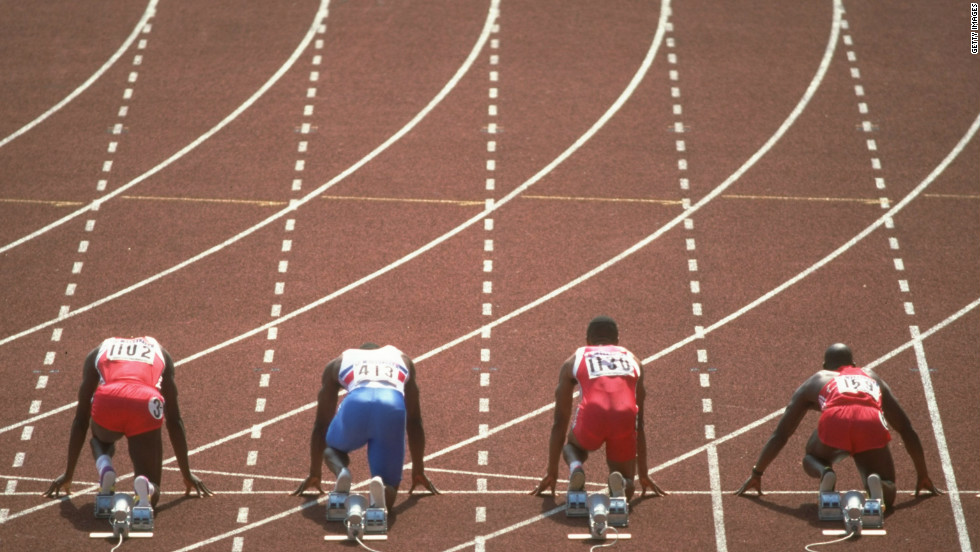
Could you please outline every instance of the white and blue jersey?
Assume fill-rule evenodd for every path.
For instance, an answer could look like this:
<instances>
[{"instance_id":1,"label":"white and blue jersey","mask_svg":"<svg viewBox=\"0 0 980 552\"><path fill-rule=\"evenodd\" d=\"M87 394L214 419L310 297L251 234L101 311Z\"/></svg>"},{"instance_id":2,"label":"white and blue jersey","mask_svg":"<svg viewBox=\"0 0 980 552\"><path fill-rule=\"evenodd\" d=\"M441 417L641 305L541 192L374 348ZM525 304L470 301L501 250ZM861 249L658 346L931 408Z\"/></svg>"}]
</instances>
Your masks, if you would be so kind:
<instances>
[{"instance_id":1,"label":"white and blue jersey","mask_svg":"<svg viewBox=\"0 0 980 552\"><path fill-rule=\"evenodd\" d=\"M349 349L343 353L338 378L340 384L348 391L326 433L326 444L336 450L347 453L367 445L367 453L372 477L380 474L386 485L396 486L401 482L405 451L405 437L406 417L404 389L410 374L401 351L391 345L378 349Z\"/></svg>"}]
</instances>

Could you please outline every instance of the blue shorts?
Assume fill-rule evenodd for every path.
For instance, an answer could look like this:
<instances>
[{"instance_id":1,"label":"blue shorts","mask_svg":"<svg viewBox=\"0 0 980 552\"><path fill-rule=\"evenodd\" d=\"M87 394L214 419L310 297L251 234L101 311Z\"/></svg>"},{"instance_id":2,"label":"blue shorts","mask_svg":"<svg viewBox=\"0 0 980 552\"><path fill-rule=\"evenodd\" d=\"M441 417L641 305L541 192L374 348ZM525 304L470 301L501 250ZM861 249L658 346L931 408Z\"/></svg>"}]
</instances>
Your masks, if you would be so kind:
<instances>
[{"instance_id":1,"label":"blue shorts","mask_svg":"<svg viewBox=\"0 0 980 552\"><path fill-rule=\"evenodd\" d=\"M371 476L381 476L385 485L396 487L401 483L405 452L406 411L403 395L395 389L371 388L362 387L354 390L344 398L326 433L327 446L347 454L366 445Z\"/></svg>"}]
</instances>

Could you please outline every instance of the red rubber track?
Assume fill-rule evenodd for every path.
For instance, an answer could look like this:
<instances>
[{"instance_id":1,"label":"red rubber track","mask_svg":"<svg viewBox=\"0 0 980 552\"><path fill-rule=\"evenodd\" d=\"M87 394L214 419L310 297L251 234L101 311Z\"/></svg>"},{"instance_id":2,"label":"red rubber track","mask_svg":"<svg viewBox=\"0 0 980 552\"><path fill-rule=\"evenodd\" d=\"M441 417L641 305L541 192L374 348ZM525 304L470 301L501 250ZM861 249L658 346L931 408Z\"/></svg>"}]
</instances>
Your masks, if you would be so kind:
<instances>
[{"instance_id":1,"label":"red rubber track","mask_svg":"<svg viewBox=\"0 0 980 552\"><path fill-rule=\"evenodd\" d=\"M980 547L980 444L971 410L980 392L980 310L959 311L980 299L980 145L968 135L978 116L980 60L970 52L967 2L870 3L845 0L839 19L832 0L785 3L705 0L572 2L333 1L318 25L319 2L160 2L136 42L90 87L34 128L0 147L0 247L28 238L0 253L0 400L0 549L108 551L116 543L87 537L107 524L92 517L94 464L84 450L70 500L39 496L62 470L83 357L106 335L153 334L173 353L194 469L217 494L209 499L184 499L174 462L167 463L154 539L125 542L121 550L354 550L352 545L324 543L321 536L343 532L311 497L288 496L306 474L310 425L322 366L344 348L369 340L397 345L418 360L430 476L444 495L398 498L387 543L371 543L379 550L589 550L565 535L587 530L560 510L565 498L527 496L545 470L555 374L595 314L611 314L621 323L622 343L646 361L646 425L653 478L672 495L633 503L627 540L613 550L802 550L835 524L817 521L816 484L800 470L801 450L817 419L809 415L765 475L762 498L734 498L783 407L831 342L845 341L889 382L920 434L933 481L959 494L915 499L915 471L898 435L892 444L900 493L886 535L823 549L964 550ZM9 136L62 100L108 61L144 15L147 2L5 2L0 9L0 139ZM586 465L590 489L601 490L605 472L600 451ZM127 190L42 233L33 233L126 185ZM839 489L860 486L848 460L839 467ZM352 458L357 482L367 477L365 456ZM132 468L122 444L115 460L121 474ZM916 349L912 326L927 336Z\"/></svg>"}]
</instances>

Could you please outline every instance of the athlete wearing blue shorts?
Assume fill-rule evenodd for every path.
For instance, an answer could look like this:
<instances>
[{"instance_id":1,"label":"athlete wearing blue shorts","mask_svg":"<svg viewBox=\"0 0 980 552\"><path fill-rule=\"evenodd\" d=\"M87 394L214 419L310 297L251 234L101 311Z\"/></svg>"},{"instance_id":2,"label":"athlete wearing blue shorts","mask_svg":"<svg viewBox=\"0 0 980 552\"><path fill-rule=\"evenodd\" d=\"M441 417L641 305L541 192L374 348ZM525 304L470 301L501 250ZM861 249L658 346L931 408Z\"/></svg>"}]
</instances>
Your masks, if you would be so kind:
<instances>
[{"instance_id":1,"label":"athlete wearing blue shorts","mask_svg":"<svg viewBox=\"0 0 980 552\"><path fill-rule=\"evenodd\" d=\"M378 507L383 495L384 507L391 509L402 478L406 431L412 463L412 492L418 484L435 494L439 493L424 472L425 437L421 418L419 392L412 360L395 347L367 343L358 348L347 350L328 364L323 372L321 389L318 396L317 412L310 443L311 459L309 475L293 494L298 496L310 488L316 488L322 495L321 478L321 458L337 479L336 491L349 493L351 480L349 453L366 446L371 477L371 503ZM348 391L338 409L337 404L341 388Z\"/></svg>"}]
</instances>

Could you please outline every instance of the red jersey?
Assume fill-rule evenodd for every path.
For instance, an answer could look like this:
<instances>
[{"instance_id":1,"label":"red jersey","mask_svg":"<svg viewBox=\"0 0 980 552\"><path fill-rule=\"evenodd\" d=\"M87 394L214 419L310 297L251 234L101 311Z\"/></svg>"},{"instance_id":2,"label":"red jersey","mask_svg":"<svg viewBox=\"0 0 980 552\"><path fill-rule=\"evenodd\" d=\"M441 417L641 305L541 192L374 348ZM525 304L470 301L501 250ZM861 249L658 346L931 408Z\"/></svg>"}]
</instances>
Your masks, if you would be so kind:
<instances>
[{"instance_id":1,"label":"red jersey","mask_svg":"<svg viewBox=\"0 0 980 552\"><path fill-rule=\"evenodd\" d=\"M822 411L835 407L856 405L870 407L881 410L881 391L878 382L860 368L852 366L847 366L839 369L839 374L824 386L819 393L818 400Z\"/></svg>"},{"instance_id":2,"label":"red jersey","mask_svg":"<svg viewBox=\"0 0 980 552\"><path fill-rule=\"evenodd\" d=\"M134 383L139 383L160 389L165 363L162 348L153 337L121 338L107 338L99 348L96 359L96 368L100 377L100 386L121 382Z\"/></svg>"},{"instance_id":3,"label":"red jersey","mask_svg":"<svg viewBox=\"0 0 980 552\"><path fill-rule=\"evenodd\" d=\"M640 367L632 354L625 348L614 345L580 347L575 353L573 375L581 387L581 395L580 408L594 408L609 412L630 412L635 416L638 411L635 392L640 373Z\"/></svg>"}]
</instances>

